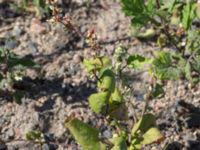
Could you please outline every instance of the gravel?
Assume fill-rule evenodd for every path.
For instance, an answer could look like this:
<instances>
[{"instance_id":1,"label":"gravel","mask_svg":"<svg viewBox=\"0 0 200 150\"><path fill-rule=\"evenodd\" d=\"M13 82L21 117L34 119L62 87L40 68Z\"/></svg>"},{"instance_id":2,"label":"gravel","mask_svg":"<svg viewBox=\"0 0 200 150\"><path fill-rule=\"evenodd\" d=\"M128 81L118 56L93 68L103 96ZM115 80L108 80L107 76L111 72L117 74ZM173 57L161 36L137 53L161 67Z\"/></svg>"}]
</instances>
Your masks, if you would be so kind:
<instances>
[{"instance_id":1,"label":"gravel","mask_svg":"<svg viewBox=\"0 0 200 150\"><path fill-rule=\"evenodd\" d=\"M27 77L25 77L22 84L26 92L22 105L18 105L13 102L9 102L6 98L1 97L0 114L0 142L0 150L6 149L11 150L81 150L80 146L75 142L69 132L64 126L65 120L72 114L86 122L99 128L103 137L110 138L115 131L102 116L94 114L89 108L87 101L88 96L96 91L96 83L89 79L82 63L84 58L90 57L92 52L86 45L83 39L76 34L69 31L67 32L63 30L62 25L51 25L44 21L41 21L32 14L23 15L10 10L6 1L3 2L7 4L0 4L0 13L3 12L4 23L0 23L0 31L9 25L11 28L0 33L0 44L9 48L14 52L21 56L31 56L41 67L36 70L27 70ZM171 81L166 84L165 89L166 93L165 97L150 102L149 106L151 111L157 118L157 124L161 131L165 136L165 140L159 144L153 144L145 147L144 150L159 150L168 145L166 150L200 150L200 84L193 87L186 81ZM95 28L98 34L98 39L103 47L100 53L108 55L112 58L113 52L118 45L122 44L129 47L129 53L136 53L148 55L153 51L159 49L152 43L142 43L135 39L129 36L130 30L130 19L124 16L118 1L111 1L107 0L97 1L93 1L88 9L82 0L73 0L71 1L65 1L67 8L63 8L65 13L72 18L77 29L85 36L88 30ZM150 78L147 73L131 72L127 74L134 80L130 86L134 87L133 97L134 109L130 104L128 109L130 118L127 127L133 124L133 115L140 116L144 105L145 85L149 82ZM25 137L26 133L32 130L38 130L42 132L44 136L44 144L39 144L32 141L27 141ZM4 41L8 36L16 36L12 40ZM5 5L5 9L1 9Z\"/></svg>"}]
</instances>

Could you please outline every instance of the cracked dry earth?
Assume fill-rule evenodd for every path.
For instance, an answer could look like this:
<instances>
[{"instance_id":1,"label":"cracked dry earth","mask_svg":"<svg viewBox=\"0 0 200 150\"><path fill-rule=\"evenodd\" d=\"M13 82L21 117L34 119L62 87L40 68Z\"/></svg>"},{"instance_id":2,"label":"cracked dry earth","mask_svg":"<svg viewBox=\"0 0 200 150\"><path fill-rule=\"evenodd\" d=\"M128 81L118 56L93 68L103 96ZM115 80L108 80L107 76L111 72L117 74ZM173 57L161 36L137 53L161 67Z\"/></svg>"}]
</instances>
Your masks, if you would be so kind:
<instances>
[{"instance_id":1,"label":"cracked dry earth","mask_svg":"<svg viewBox=\"0 0 200 150\"><path fill-rule=\"evenodd\" d=\"M95 114L89 109L87 101L88 96L96 91L95 82L88 78L82 64L83 58L89 57L91 52L85 44L84 39L74 33L64 31L62 25L52 25L47 22L38 19L31 13L21 13L17 12L10 7L9 3L14 1L0 0L0 46L6 46L19 55L24 57L31 58L41 66L39 70L27 70L27 77L24 78L24 87L26 94L22 101L22 105L19 105L6 99L6 97L0 97L0 150L77 150L82 149L76 143L63 125L68 115L74 113L86 122L98 127L104 137L112 137L113 128L106 126L107 122L100 116ZM156 115L158 126L166 138L161 144L153 144L143 148L145 150L161 150L165 145L169 144L168 150L200 150L200 84L194 88L186 81L172 81L167 83L165 88L166 94L164 98L150 102L151 111ZM89 9L85 4L84 0L64 0L59 2L65 14L71 17L77 29L84 35L93 27L97 32L99 41L103 47L101 53L111 57L116 47L120 44L127 46L130 53L138 53L149 56L151 52L160 49L152 42L141 42L130 36L130 20L122 14L119 1L111 0L92 0ZM133 100L135 105L134 112L130 105L129 109L130 123L133 123L132 119L133 113L140 114L144 103L144 85L148 82L150 78L146 72L137 73L133 72L131 75L133 79L132 87L134 87ZM44 142L41 144L26 140L25 135L30 130L40 130L44 135ZM4 40L12 36L16 39L7 42Z\"/></svg>"}]
</instances>

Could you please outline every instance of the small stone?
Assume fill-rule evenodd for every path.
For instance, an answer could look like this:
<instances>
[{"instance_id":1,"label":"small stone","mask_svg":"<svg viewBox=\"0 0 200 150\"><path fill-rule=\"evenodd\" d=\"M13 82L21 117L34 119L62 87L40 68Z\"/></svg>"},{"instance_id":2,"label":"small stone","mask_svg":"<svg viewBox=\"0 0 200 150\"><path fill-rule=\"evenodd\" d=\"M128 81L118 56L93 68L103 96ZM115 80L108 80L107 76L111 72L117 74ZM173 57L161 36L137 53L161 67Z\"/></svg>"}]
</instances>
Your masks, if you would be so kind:
<instances>
[{"instance_id":1,"label":"small stone","mask_svg":"<svg viewBox=\"0 0 200 150\"><path fill-rule=\"evenodd\" d=\"M54 150L58 149L58 146L54 144L51 144L47 143L49 144L45 143L46 144L43 144L42 148L43 146L43 150Z\"/></svg>"},{"instance_id":2,"label":"small stone","mask_svg":"<svg viewBox=\"0 0 200 150\"><path fill-rule=\"evenodd\" d=\"M83 0L74 0L77 4L82 5L86 2Z\"/></svg>"},{"instance_id":3,"label":"small stone","mask_svg":"<svg viewBox=\"0 0 200 150\"><path fill-rule=\"evenodd\" d=\"M152 150L157 150L157 148L155 146L150 149Z\"/></svg>"},{"instance_id":4,"label":"small stone","mask_svg":"<svg viewBox=\"0 0 200 150\"><path fill-rule=\"evenodd\" d=\"M31 32L37 34L41 34L46 32L46 28L40 21L36 19L32 19L30 29Z\"/></svg>"},{"instance_id":5,"label":"small stone","mask_svg":"<svg viewBox=\"0 0 200 150\"><path fill-rule=\"evenodd\" d=\"M29 42L28 45L29 50L30 49L32 54L36 54L38 51L37 44L32 42Z\"/></svg>"},{"instance_id":6,"label":"small stone","mask_svg":"<svg viewBox=\"0 0 200 150\"><path fill-rule=\"evenodd\" d=\"M78 54L75 54L73 57L73 61L76 63L80 63L82 61L82 57Z\"/></svg>"},{"instance_id":7,"label":"small stone","mask_svg":"<svg viewBox=\"0 0 200 150\"><path fill-rule=\"evenodd\" d=\"M17 47L18 43L15 39L10 39L12 40L7 40L5 46L7 49L15 49L13 48Z\"/></svg>"},{"instance_id":8,"label":"small stone","mask_svg":"<svg viewBox=\"0 0 200 150\"><path fill-rule=\"evenodd\" d=\"M22 35L23 31L22 27L21 27L18 25L14 26L14 29L12 31L12 35L16 37L20 37Z\"/></svg>"},{"instance_id":9,"label":"small stone","mask_svg":"<svg viewBox=\"0 0 200 150\"><path fill-rule=\"evenodd\" d=\"M103 136L106 138L111 138L112 136L112 135L111 131L107 130L106 129L103 133Z\"/></svg>"},{"instance_id":10,"label":"small stone","mask_svg":"<svg viewBox=\"0 0 200 150\"><path fill-rule=\"evenodd\" d=\"M1 116L0 119L0 126L2 126L8 121L6 119Z\"/></svg>"},{"instance_id":11,"label":"small stone","mask_svg":"<svg viewBox=\"0 0 200 150\"><path fill-rule=\"evenodd\" d=\"M42 147L42 150L57 150L58 149L58 145L49 143L44 143Z\"/></svg>"},{"instance_id":12,"label":"small stone","mask_svg":"<svg viewBox=\"0 0 200 150\"><path fill-rule=\"evenodd\" d=\"M111 55L113 54L115 46L114 48L114 45L107 45L106 48L108 54Z\"/></svg>"},{"instance_id":13,"label":"small stone","mask_svg":"<svg viewBox=\"0 0 200 150\"><path fill-rule=\"evenodd\" d=\"M0 144L0 150L7 150L7 145L3 144Z\"/></svg>"},{"instance_id":14,"label":"small stone","mask_svg":"<svg viewBox=\"0 0 200 150\"><path fill-rule=\"evenodd\" d=\"M50 133L45 133L47 134L44 134L45 141L54 141L54 135Z\"/></svg>"},{"instance_id":15,"label":"small stone","mask_svg":"<svg viewBox=\"0 0 200 150\"><path fill-rule=\"evenodd\" d=\"M7 133L9 137L9 139L13 139L15 135L15 133L13 129L9 129L7 132Z\"/></svg>"},{"instance_id":16,"label":"small stone","mask_svg":"<svg viewBox=\"0 0 200 150\"><path fill-rule=\"evenodd\" d=\"M54 144L49 144L51 143L45 145L49 145L47 146L49 147L46 146L46 149L43 150L57 150L58 149L58 145Z\"/></svg>"},{"instance_id":17,"label":"small stone","mask_svg":"<svg viewBox=\"0 0 200 150\"><path fill-rule=\"evenodd\" d=\"M44 147L41 149L46 150L50 150L50 149L49 145L45 143L45 145L44 143L42 147Z\"/></svg>"}]
</instances>

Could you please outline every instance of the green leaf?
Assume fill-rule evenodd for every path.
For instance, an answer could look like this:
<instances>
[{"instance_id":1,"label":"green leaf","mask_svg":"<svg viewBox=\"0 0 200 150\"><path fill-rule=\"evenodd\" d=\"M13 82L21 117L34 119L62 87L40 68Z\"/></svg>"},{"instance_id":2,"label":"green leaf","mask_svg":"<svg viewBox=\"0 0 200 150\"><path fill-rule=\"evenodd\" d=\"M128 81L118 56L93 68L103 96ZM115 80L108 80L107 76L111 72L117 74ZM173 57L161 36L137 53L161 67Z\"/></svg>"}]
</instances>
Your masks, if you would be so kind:
<instances>
[{"instance_id":1,"label":"green leaf","mask_svg":"<svg viewBox=\"0 0 200 150\"><path fill-rule=\"evenodd\" d=\"M126 15L130 16L137 15L144 11L145 5L144 0L121 0L122 4L122 9L125 13Z\"/></svg>"},{"instance_id":2,"label":"green leaf","mask_svg":"<svg viewBox=\"0 0 200 150\"><path fill-rule=\"evenodd\" d=\"M200 3L197 3L196 12L197 17L200 18Z\"/></svg>"},{"instance_id":3,"label":"green leaf","mask_svg":"<svg viewBox=\"0 0 200 150\"><path fill-rule=\"evenodd\" d=\"M115 90L112 94L109 100L109 116L112 118L114 118L118 120L124 120L128 119L128 114L126 105L125 105L123 97L120 90L117 88L115 88Z\"/></svg>"},{"instance_id":4,"label":"green leaf","mask_svg":"<svg viewBox=\"0 0 200 150\"><path fill-rule=\"evenodd\" d=\"M104 113L106 110L108 105L108 101L110 96L110 93L108 92L99 92L101 93L97 93L90 95L91 96L87 99L89 100L89 104L92 110L96 113Z\"/></svg>"},{"instance_id":5,"label":"green leaf","mask_svg":"<svg viewBox=\"0 0 200 150\"><path fill-rule=\"evenodd\" d=\"M128 150L141 150L142 149L142 145L140 143L138 144L131 144ZM134 141L134 143L135 143L135 142Z\"/></svg>"},{"instance_id":6,"label":"green leaf","mask_svg":"<svg viewBox=\"0 0 200 150\"><path fill-rule=\"evenodd\" d=\"M154 116L155 115L149 114L145 114L134 126L132 129L131 134L133 136L137 135L137 133L138 131L144 133L151 127L155 126L156 124L156 120Z\"/></svg>"},{"instance_id":7,"label":"green leaf","mask_svg":"<svg viewBox=\"0 0 200 150\"><path fill-rule=\"evenodd\" d=\"M33 1L35 6L38 7L45 8L46 5L45 0L35 0Z\"/></svg>"},{"instance_id":8,"label":"green leaf","mask_svg":"<svg viewBox=\"0 0 200 150\"><path fill-rule=\"evenodd\" d=\"M179 56L179 60L177 65L179 69L183 72L185 72L185 67L187 63L187 60L181 56Z\"/></svg>"},{"instance_id":9,"label":"green leaf","mask_svg":"<svg viewBox=\"0 0 200 150\"><path fill-rule=\"evenodd\" d=\"M197 55L195 58L194 65L193 66L195 70L196 71L200 73L200 55Z\"/></svg>"},{"instance_id":10,"label":"green leaf","mask_svg":"<svg viewBox=\"0 0 200 150\"><path fill-rule=\"evenodd\" d=\"M74 137L77 142L82 146L84 150L106 150L106 145L100 142L99 137L98 139L99 133L99 131L95 128L77 119L73 119L66 123L66 127L70 130L71 133Z\"/></svg>"},{"instance_id":11,"label":"green leaf","mask_svg":"<svg viewBox=\"0 0 200 150\"><path fill-rule=\"evenodd\" d=\"M138 15L131 19L131 24L138 29L140 29L142 27L150 21L150 17L146 14L138 14Z\"/></svg>"},{"instance_id":12,"label":"green leaf","mask_svg":"<svg viewBox=\"0 0 200 150\"><path fill-rule=\"evenodd\" d=\"M36 66L36 63L30 59L29 59L21 58L23 59L19 59L18 64L19 64L25 67L32 67Z\"/></svg>"},{"instance_id":13,"label":"green leaf","mask_svg":"<svg viewBox=\"0 0 200 150\"><path fill-rule=\"evenodd\" d=\"M98 58L102 61L100 62L103 63L103 67L106 68L108 68L112 66L112 62L110 58L105 56L101 57Z\"/></svg>"},{"instance_id":14,"label":"green leaf","mask_svg":"<svg viewBox=\"0 0 200 150\"><path fill-rule=\"evenodd\" d=\"M154 29L150 28L150 29L145 30L145 32L140 32L134 36L138 37L136 38L145 39L149 39L155 36L156 32Z\"/></svg>"},{"instance_id":15,"label":"green leaf","mask_svg":"<svg viewBox=\"0 0 200 150\"><path fill-rule=\"evenodd\" d=\"M186 52L189 53L191 53L189 54L196 52L194 53L200 54L200 45L199 47L200 43L200 30L196 30L196 29L194 30L189 30L187 36L187 37Z\"/></svg>"},{"instance_id":16,"label":"green leaf","mask_svg":"<svg viewBox=\"0 0 200 150\"><path fill-rule=\"evenodd\" d=\"M117 137L113 138L110 140L114 145L111 150L127 150L127 146L126 141L124 137L120 136L121 137Z\"/></svg>"},{"instance_id":17,"label":"green leaf","mask_svg":"<svg viewBox=\"0 0 200 150\"><path fill-rule=\"evenodd\" d=\"M111 61L108 57L98 57L94 59L93 58L91 59L84 59L84 63L83 61L85 67L89 73L93 71L99 71L103 68L105 68L111 66L112 62Z\"/></svg>"},{"instance_id":18,"label":"green leaf","mask_svg":"<svg viewBox=\"0 0 200 150\"><path fill-rule=\"evenodd\" d=\"M26 139L29 140L41 140L42 138L42 133L39 131L28 131L30 132L26 133Z\"/></svg>"},{"instance_id":19,"label":"green leaf","mask_svg":"<svg viewBox=\"0 0 200 150\"><path fill-rule=\"evenodd\" d=\"M191 73L192 69L191 71L191 66L190 62L187 62L185 68L185 75L186 79L189 79L187 80L192 81L192 77Z\"/></svg>"},{"instance_id":20,"label":"green leaf","mask_svg":"<svg viewBox=\"0 0 200 150\"><path fill-rule=\"evenodd\" d=\"M160 9L168 9L169 12L173 12L172 11L175 6L177 0L163 0L162 8Z\"/></svg>"},{"instance_id":21,"label":"green leaf","mask_svg":"<svg viewBox=\"0 0 200 150\"><path fill-rule=\"evenodd\" d=\"M46 2L45 0L33 0L33 3L36 9L36 16L42 17L45 13L46 14L50 13L50 11L49 7L50 7Z\"/></svg>"},{"instance_id":22,"label":"green leaf","mask_svg":"<svg viewBox=\"0 0 200 150\"><path fill-rule=\"evenodd\" d=\"M84 59L83 63L85 68L86 68L89 73L94 70L99 68L97 66L95 63L94 59Z\"/></svg>"},{"instance_id":23,"label":"green leaf","mask_svg":"<svg viewBox=\"0 0 200 150\"><path fill-rule=\"evenodd\" d=\"M122 62L123 58L126 57L127 52L127 48L121 45L119 45L115 50L114 56L117 60L119 62L117 63Z\"/></svg>"},{"instance_id":24,"label":"green leaf","mask_svg":"<svg viewBox=\"0 0 200 150\"><path fill-rule=\"evenodd\" d=\"M124 102L123 97L120 90L118 89L120 88L115 88L115 90L112 94L109 102L112 103L120 103Z\"/></svg>"},{"instance_id":25,"label":"green leaf","mask_svg":"<svg viewBox=\"0 0 200 150\"><path fill-rule=\"evenodd\" d=\"M100 81L98 83L98 87L101 91L105 91L114 92L115 88L115 76L114 72L110 69L103 69L100 73Z\"/></svg>"},{"instance_id":26,"label":"green leaf","mask_svg":"<svg viewBox=\"0 0 200 150\"><path fill-rule=\"evenodd\" d=\"M148 0L147 7L148 11L150 12L156 9L156 1L154 0Z\"/></svg>"},{"instance_id":27,"label":"green leaf","mask_svg":"<svg viewBox=\"0 0 200 150\"><path fill-rule=\"evenodd\" d=\"M148 131L143 134L143 139L142 144L145 145L150 144L154 142L158 142L162 140L164 138L160 131L157 129L159 128L153 127L149 129L148 130Z\"/></svg>"},{"instance_id":28,"label":"green leaf","mask_svg":"<svg viewBox=\"0 0 200 150\"><path fill-rule=\"evenodd\" d=\"M121 0L122 4L122 9L125 14L125 15L133 17L131 21L133 26L140 28L145 25L150 21L152 20L153 15L155 15L155 7L154 9L155 3L154 4L153 0L149 0L147 4L146 5L144 0Z\"/></svg>"},{"instance_id":29,"label":"green leaf","mask_svg":"<svg viewBox=\"0 0 200 150\"><path fill-rule=\"evenodd\" d=\"M180 23L180 17L179 16L175 16L175 15L171 17L171 24L173 25L177 25L177 27Z\"/></svg>"},{"instance_id":30,"label":"green leaf","mask_svg":"<svg viewBox=\"0 0 200 150\"><path fill-rule=\"evenodd\" d=\"M140 150L144 145L153 143L159 141L165 138L163 136L160 132L156 127L156 122L155 117L151 114L145 114L134 126L131 133L132 137L131 145L129 149L132 150Z\"/></svg>"},{"instance_id":31,"label":"green leaf","mask_svg":"<svg viewBox=\"0 0 200 150\"><path fill-rule=\"evenodd\" d=\"M146 64L149 64L151 60L144 57L136 54L137 55L133 55L129 56L127 62L128 66L135 69L139 69L143 68Z\"/></svg>"},{"instance_id":32,"label":"green leaf","mask_svg":"<svg viewBox=\"0 0 200 150\"><path fill-rule=\"evenodd\" d=\"M3 76L0 72L0 83L3 79Z\"/></svg>"},{"instance_id":33,"label":"green leaf","mask_svg":"<svg viewBox=\"0 0 200 150\"><path fill-rule=\"evenodd\" d=\"M17 104L21 104L23 102L21 101L25 94L25 92L23 91L17 90L13 93L13 97L15 101Z\"/></svg>"},{"instance_id":34,"label":"green leaf","mask_svg":"<svg viewBox=\"0 0 200 150\"><path fill-rule=\"evenodd\" d=\"M153 98L159 98L163 97L165 93L163 87L163 85L157 83L155 86L154 88L153 86L152 94Z\"/></svg>"},{"instance_id":35,"label":"green leaf","mask_svg":"<svg viewBox=\"0 0 200 150\"><path fill-rule=\"evenodd\" d=\"M196 2L188 2L184 7L182 13L182 23L186 30L187 30L191 27L192 23L192 22L196 16L195 12L196 8Z\"/></svg>"},{"instance_id":36,"label":"green leaf","mask_svg":"<svg viewBox=\"0 0 200 150\"><path fill-rule=\"evenodd\" d=\"M158 78L162 80L176 80L180 78L182 74L182 72L177 65L178 62L175 61L178 61L178 56L175 60L176 55L168 52L159 52L155 59L153 60L152 65L151 72Z\"/></svg>"},{"instance_id":37,"label":"green leaf","mask_svg":"<svg viewBox=\"0 0 200 150\"><path fill-rule=\"evenodd\" d=\"M120 104L116 105L118 104L112 105L114 104L110 105L109 106L109 115L110 117L115 119L118 120L128 120L128 110L127 112L128 109L126 105L124 104L126 103L122 103Z\"/></svg>"},{"instance_id":38,"label":"green leaf","mask_svg":"<svg viewBox=\"0 0 200 150\"><path fill-rule=\"evenodd\" d=\"M160 35L157 40L157 43L159 47L164 47L165 46L167 42L167 38L164 34L160 34Z\"/></svg>"},{"instance_id":39,"label":"green leaf","mask_svg":"<svg viewBox=\"0 0 200 150\"><path fill-rule=\"evenodd\" d=\"M8 62L8 64L9 68L13 68L13 67L21 65L21 66L26 67L33 67L37 64L30 59L20 58L19 58L15 55L12 56L10 56Z\"/></svg>"}]
</instances>

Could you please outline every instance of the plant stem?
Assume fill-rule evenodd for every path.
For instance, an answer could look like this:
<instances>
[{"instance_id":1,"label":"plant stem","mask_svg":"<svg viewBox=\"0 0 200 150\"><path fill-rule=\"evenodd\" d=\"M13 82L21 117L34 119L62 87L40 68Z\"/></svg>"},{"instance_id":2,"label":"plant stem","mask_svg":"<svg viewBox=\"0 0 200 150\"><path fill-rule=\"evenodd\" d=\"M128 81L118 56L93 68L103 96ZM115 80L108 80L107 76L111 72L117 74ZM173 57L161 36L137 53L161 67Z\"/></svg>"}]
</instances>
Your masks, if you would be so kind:
<instances>
[{"instance_id":1,"label":"plant stem","mask_svg":"<svg viewBox=\"0 0 200 150\"><path fill-rule=\"evenodd\" d=\"M95 70L93 70L93 74L95 78L95 79L101 83L101 80L97 75Z\"/></svg>"},{"instance_id":2,"label":"plant stem","mask_svg":"<svg viewBox=\"0 0 200 150\"><path fill-rule=\"evenodd\" d=\"M145 103L142 113L142 115L143 117L148 107L149 101L152 100L152 92L154 81L152 77L149 89L145 98Z\"/></svg>"},{"instance_id":3,"label":"plant stem","mask_svg":"<svg viewBox=\"0 0 200 150\"><path fill-rule=\"evenodd\" d=\"M170 33L168 31L168 27L162 17L160 17L161 21L161 22L164 26L163 30L164 34L165 34L172 45L179 51L181 51L181 49L177 46L177 42L176 44L173 39L171 37ZM160 1L158 0L156 0L156 5L158 10L160 7ZM152 18L153 23L156 24L157 24L157 20L156 22L155 19Z\"/></svg>"},{"instance_id":4,"label":"plant stem","mask_svg":"<svg viewBox=\"0 0 200 150\"><path fill-rule=\"evenodd\" d=\"M113 143L111 143L108 139L102 138L100 138L101 141L109 146L110 148L113 147Z\"/></svg>"},{"instance_id":5,"label":"plant stem","mask_svg":"<svg viewBox=\"0 0 200 150\"><path fill-rule=\"evenodd\" d=\"M181 52L182 51L177 45L177 43L175 43L170 34L168 31L168 27L169 26L165 25L163 31L164 33L167 37L169 41L177 50ZM163 23L164 25L164 22Z\"/></svg>"},{"instance_id":6,"label":"plant stem","mask_svg":"<svg viewBox=\"0 0 200 150\"><path fill-rule=\"evenodd\" d=\"M156 0L157 9L161 8L160 7L160 3L159 0Z\"/></svg>"}]
</instances>

